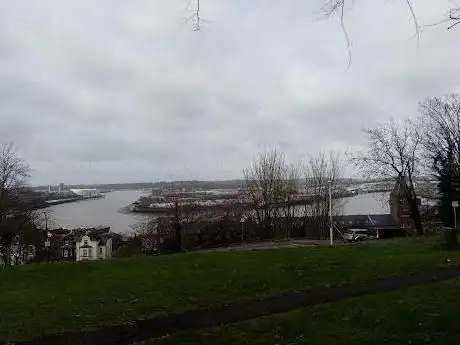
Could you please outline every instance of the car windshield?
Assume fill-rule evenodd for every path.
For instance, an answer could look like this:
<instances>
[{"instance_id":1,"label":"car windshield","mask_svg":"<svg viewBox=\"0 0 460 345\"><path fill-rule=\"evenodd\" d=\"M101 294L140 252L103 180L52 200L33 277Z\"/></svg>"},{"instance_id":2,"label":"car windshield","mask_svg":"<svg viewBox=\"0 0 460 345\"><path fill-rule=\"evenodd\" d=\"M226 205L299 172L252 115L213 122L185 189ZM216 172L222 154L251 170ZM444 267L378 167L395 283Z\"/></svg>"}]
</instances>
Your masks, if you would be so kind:
<instances>
[{"instance_id":1,"label":"car windshield","mask_svg":"<svg viewBox=\"0 0 460 345\"><path fill-rule=\"evenodd\" d=\"M366 230L348 230L347 233L354 234L363 234L367 235L368 233L368 231Z\"/></svg>"}]
</instances>

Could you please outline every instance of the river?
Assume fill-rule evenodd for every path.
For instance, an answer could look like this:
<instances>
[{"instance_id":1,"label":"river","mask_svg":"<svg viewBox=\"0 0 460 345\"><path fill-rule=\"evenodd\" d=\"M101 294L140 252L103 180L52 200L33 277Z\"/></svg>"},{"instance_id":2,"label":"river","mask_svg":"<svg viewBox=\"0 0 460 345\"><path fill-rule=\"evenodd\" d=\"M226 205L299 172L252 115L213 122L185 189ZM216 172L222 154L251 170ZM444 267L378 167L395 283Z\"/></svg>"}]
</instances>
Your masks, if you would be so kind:
<instances>
[{"instance_id":1,"label":"river","mask_svg":"<svg viewBox=\"0 0 460 345\"><path fill-rule=\"evenodd\" d=\"M59 227L68 228L106 226L110 226L112 231L118 233L126 234L131 232L131 226L137 223L146 217L145 215L119 212L121 208L127 206L144 194L140 191L129 191L115 191L106 194L105 198L58 205L50 207L46 211L49 215L49 222L50 228L55 228ZM342 199L343 211L343 215L358 214L378 214L389 213L388 197L388 193L372 193L370 194L360 194L356 196Z\"/></svg>"},{"instance_id":2,"label":"river","mask_svg":"<svg viewBox=\"0 0 460 345\"><path fill-rule=\"evenodd\" d=\"M60 227L67 228L87 227L110 226L112 231L118 233L129 233L131 230L131 226L142 220L145 216L137 214L119 212L121 208L126 206L137 200L144 193L134 190L116 191L105 194L105 198L82 201L57 205L50 207L44 210L49 214L49 221L51 229Z\"/></svg>"}]
</instances>

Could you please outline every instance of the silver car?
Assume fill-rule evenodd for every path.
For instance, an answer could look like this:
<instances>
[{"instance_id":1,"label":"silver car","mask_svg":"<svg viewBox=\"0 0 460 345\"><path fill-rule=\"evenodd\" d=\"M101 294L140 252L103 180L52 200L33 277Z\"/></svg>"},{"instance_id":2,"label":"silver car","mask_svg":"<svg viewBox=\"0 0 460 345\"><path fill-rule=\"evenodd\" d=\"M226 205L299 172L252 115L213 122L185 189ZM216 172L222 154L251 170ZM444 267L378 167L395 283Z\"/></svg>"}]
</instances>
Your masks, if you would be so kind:
<instances>
[{"instance_id":1,"label":"silver car","mask_svg":"<svg viewBox=\"0 0 460 345\"><path fill-rule=\"evenodd\" d=\"M344 238L346 242L353 242L369 240L377 238L368 230L364 229L348 229L344 234Z\"/></svg>"}]
</instances>

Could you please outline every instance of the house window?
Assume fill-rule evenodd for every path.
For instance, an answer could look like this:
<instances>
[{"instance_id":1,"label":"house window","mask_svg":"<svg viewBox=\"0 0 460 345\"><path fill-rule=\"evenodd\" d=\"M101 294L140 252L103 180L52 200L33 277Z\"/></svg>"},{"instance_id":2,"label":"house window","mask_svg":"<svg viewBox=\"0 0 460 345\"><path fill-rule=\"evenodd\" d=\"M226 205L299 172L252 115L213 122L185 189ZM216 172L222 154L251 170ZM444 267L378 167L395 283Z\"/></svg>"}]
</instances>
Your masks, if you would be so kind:
<instances>
[{"instance_id":1,"label":"house window","mask_svg":"<svg viewBox=\"0 0 460 345\"><path fill-rule=\"evenodd\" d=\"M83 249L83 253L82 256L87 257L88 255L88 249Z\"/></svg>"},{"instance_id":2,"label":"house window","mask_svg":"<svg viewBox=\"0 0 460 345\"><path fill-rule=\"evenodd\" d=\"M100 247L99 250L99 255L101 255L102 257L103 253L103 247Z\"/></svg>"},{"instance_id":3,"label":"house window","mask_svg":"<svg viewBox=\"0 0 460 345\"><path fill-rule=\"evenodd\" d=\"M63 252L63 257L66 258L68 257L68 251L65 249Z\"/></svg>"},{"instance_id":4,"label":"house window","mask_svg":"<svg viewBox=\"0 0 460 345\"><path fill-rule=\"evenodd\" d=\"M86 238L84 241L84 245L87 246L88 245L88 241Z\"/></svg>"}]
</instances>

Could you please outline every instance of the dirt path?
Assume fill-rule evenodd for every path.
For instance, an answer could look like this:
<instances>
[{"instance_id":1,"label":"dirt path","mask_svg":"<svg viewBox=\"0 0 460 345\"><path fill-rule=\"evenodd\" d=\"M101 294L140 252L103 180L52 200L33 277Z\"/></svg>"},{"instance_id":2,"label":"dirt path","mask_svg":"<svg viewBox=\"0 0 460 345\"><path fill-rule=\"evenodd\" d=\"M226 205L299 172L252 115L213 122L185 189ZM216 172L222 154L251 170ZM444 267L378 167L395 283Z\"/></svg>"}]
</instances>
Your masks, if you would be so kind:
<instances>
[{"instance_id":1,"label":"dirt path","mask_svg":"<svg viewBox=\"0 0 460 345\"><path fill-rule=\"evenodd\" d=\"M460 277L460 267L450 266L403 276L395 276L363 282L357 282L320 290L286 293L267 298L237 302L207 309L192 310L182 313L156 317L144 320L137 320L93 331L67 334L18 343L22 345L39 345L50 344L54 345L75 344L95 345L112 344L130 344L134 342L146 340L180 331L210 327L257 318L263 316L285 312L304 307L325 303L338 301L353 297L368 295L392 291L412 286L421 285L438 282Z\"/></svg>"}]
</instances>

